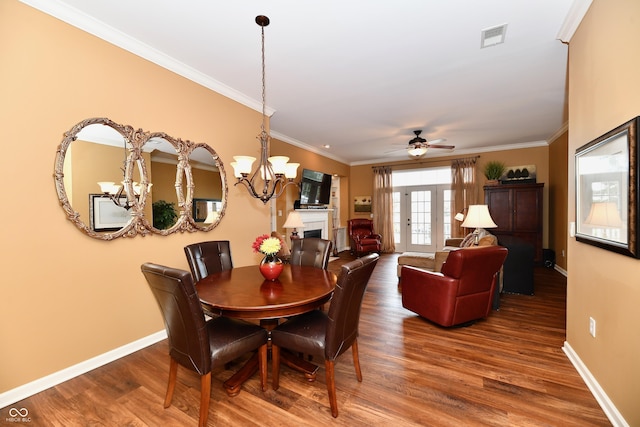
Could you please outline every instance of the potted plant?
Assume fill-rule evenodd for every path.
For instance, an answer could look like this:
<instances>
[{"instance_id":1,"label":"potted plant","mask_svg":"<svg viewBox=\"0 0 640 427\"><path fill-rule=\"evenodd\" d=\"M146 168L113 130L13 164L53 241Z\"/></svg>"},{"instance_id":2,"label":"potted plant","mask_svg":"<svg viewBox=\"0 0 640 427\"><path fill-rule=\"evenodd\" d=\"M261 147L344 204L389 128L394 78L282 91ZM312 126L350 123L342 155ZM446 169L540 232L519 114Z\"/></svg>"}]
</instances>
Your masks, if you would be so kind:
<instances>
[{"instance_id":1,"label":"potted plant","mask_svg":"<svg viewBox=\"0 0 640 427\"><path fill-rule=\"evenodd\" d=\"M160 200L152 203L153 217L153 227L157 229L162 230L166 229L172 226L175 222L178 216L174 207L174 203L170 203L164 200Z\"/></svg>"},{"instance_id":2,"label":"potted plant","mask_svg":"<svg viewBox=\"0 0 640 427\"><path fill-rule=\"evenodd\" d=\"M487 182L488 185L496 185L500 177L505 173L506 167L504 163L499 161L488 161L484 166L484 174L488 181Z\"/></svg>"}]
</instances>

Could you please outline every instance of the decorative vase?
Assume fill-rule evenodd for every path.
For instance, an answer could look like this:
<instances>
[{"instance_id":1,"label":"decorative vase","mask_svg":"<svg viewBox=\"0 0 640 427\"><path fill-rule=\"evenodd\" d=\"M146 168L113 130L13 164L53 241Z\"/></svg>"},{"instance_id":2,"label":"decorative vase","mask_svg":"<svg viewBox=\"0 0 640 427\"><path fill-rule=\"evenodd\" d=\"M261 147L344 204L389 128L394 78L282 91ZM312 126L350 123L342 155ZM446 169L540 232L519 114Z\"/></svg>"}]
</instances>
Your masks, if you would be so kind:
<instances>
[{"instance_id":1,"label":"decorative vase","mask_svg":"<svg viewBox=\"0 0 640 427\"><path fill-rule=\"evenodd\" d=\"M264 279L273 281L277 279L281 273L283 269L283 264L281 260L274 254L272 255L266 255L260 263L259 267L261 274L266 278Z\"/></svg>"}]
</instances>

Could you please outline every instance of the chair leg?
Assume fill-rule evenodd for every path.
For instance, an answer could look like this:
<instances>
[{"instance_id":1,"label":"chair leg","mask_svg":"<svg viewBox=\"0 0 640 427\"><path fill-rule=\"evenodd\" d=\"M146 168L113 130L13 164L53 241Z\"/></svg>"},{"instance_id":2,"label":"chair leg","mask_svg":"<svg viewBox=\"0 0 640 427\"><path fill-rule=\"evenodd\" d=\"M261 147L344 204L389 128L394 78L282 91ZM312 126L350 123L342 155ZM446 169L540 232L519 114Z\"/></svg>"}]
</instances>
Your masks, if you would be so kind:
<instances>
[{"instance_id":1,"label":"chair leg","mask_svg":"<svg viewBox=\"0 0 640 427\"><path fill-rule=\"evenodd\" d=\"M338 415L337 400L335 382L335 371L334 373L335 362L332 360L325 360L326 380L329 398L332 415L335 419Z\"/></svg>"},{"instance_id":2,"label":"chair leg","mask_svg":"<svg viewBox=\"0 0 640 427\"><path fill-rule=\"evenodd\" d=\"M352 350L354 366L356 371L357 378L359 382L362 382L362 375L359 360L358 346L357 339L353 342L352 346Z\"/></svg>"},{"instance_id":3,"label":"chair leg","mask_svg":"<svg viewBox=\"0 0 640 427\"><path fill-rule=\"evenodd\" d=\"M207 424L209 407L211 390L211 372L201 376L201 399L200 406L199 423L199 427L205 427Z\"/></svg>"},{"instance_id":4,"label":"chair leg","mask_svg":"<svg viewBox=\"0 0 640 427\"><path fill-rule=\"evenodd\" d=\"M259 369L261 381L262 390L263 392L267 390L267 344L265 344L260 347L258 351L259 359Z\"/></svg>"},{"instance_id":5,"label":"chair leg","mask_svg":"<svg viewBox=\"0 0 640 427\"><path fill-rule=\"evenodd\" d=\"M279 387L279 381L280 359L280 348L276 345L272 344L271 348L272 364L272 387L275 392Z\"/></svg>"},{"instance_id":6,"label":"chair leg","mask_svg":"<svg viewBox=\"0 0 640 427\"><path fill-rule=\"evenodd\" d=\"M169 376L166 394L164 404L164 408L168 408L171 404L174 390L176 382L178 362L170 356L170 365Z\"/></svg>"}]
</instances>

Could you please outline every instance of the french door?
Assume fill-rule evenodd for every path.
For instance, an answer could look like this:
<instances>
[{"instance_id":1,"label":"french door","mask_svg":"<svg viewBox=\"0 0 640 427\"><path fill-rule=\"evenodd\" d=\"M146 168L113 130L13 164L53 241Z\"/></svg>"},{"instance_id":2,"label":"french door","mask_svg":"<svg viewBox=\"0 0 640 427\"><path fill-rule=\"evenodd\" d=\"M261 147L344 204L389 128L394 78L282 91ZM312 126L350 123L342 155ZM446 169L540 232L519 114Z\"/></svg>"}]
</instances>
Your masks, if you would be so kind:
<instances>
[{"instance_id":1,"label":"french door","mask_svg":"<svg viewBox=\"0 0 640 427\"><path fill-rule=\"evenodd\" d=\"M450 185L433 185L411 186L394 188L394 227L396 251L435 252L437 248L441 248L444 244L445 239L451 236L450 193Z\"/></svg>"}]
</instances>

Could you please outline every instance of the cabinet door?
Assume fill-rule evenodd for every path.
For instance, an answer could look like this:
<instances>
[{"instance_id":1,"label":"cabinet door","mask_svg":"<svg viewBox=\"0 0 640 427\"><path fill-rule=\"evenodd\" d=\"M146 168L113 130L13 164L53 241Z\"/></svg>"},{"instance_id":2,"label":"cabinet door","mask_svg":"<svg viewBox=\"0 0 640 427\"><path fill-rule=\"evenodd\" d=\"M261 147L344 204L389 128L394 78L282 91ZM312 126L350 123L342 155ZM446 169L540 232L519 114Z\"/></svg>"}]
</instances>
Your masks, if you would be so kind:
<instances>
[{"instance_id":1,"label":"cabinet door","mask_svg":"<svg viewBox=\"0 0 640 427\"><path fill-rule=\"evenodd\" d=\"M507 188L493 188L489 191L486 191L485 196L485 202L488 206L489 211L492 218L498 227L491 230L491 232L510 232L513 228L512 199L511 190Z\"/></svg>"},{"instance_id":2,"label":"cabinet door","mask_svg":"<svg viewBox=\"0 0 640 427\"><path fill-rule=\"evenodd\" d=\"M540 230L541 226L539 192L537 188L532 188L530 189L514 189L513 198L514 220L514 230L521 232L536 232Z\"/></svg>"}]
</instances>

